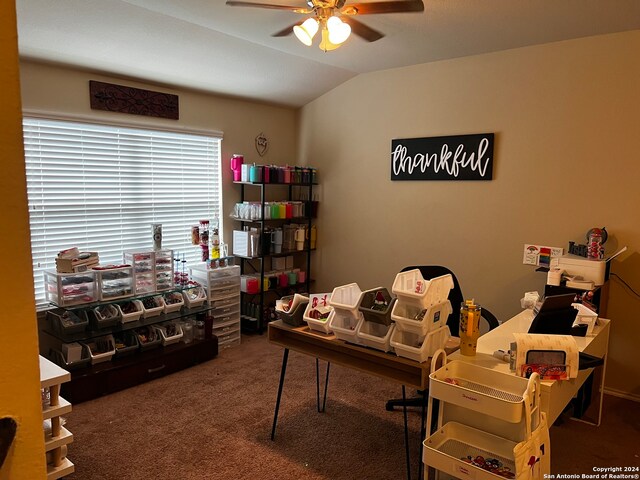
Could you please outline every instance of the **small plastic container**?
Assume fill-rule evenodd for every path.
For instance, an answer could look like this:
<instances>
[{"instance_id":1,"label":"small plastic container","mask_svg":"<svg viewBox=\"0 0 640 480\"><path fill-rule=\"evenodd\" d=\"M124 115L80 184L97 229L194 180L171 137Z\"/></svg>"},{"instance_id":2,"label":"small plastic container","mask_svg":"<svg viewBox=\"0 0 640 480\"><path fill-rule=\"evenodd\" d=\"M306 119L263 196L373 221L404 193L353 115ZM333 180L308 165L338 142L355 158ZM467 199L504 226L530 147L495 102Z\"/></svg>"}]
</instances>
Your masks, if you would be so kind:
<instances>
[{"instance_id":1,"label":"small plastic container","mask_svg":"<svg viewBox=\"0 0 640 480\"><path fill-rule=\"evenodd\" d=\"M122 324L139 320L143 313L143 308L142 303L138 300L133 300L131 301L123 302L116 305L120 313L122 320L121 319Z\"/></svg>"},{"instance_id":2,"label":"small plastic container","mask_svg":"<svg viewBox=\"0 0 640 480\"><path fill-rule=\"evenodd\" d=\"M364 320L363 316L359 312L357 317L352 316L350 312L346 312L343 310L334 309L334 312L330 320L330 328L334 333L337 338L351 343L358 344L359 342L357 336L357 329Z\"/></svg>"},{"instance_id":3,"label":"small plastic container","mask_svg":"<svg viewBox=\"0 0 640 480\"><path fill-rule=\"evenodd\" d=\"M109 268L105 267L94 270L97 277L100 300L106 301L129 297L133 296L134 292L133 267L127 266Z\"/></svg>"},{"instance_id":4,"label":"small plastic container","mask_svg":"<svg viewBox=\"0 0 640 480\"><path fill-rule=\"evenodd\" d=\"M106 328L114 326L121 322L122 318L121 312L117 306L113 304L105 304L93 308L91 312L94 322L94 326L98 329Z\"/></svg>"},{"instance_id":5,"label":"small plastic container","mask_svg":"<svg viewBox=\"0 0 640 480\"><path fill-rule=\"evenodd\" d=\"M136 352L139 348L139 343L138 339L136 335L133 331L127 331L114 334L114 339L116 352L115 353L115 358L119 358L121 357L130 355Z\"/></svg>"},{"instance_id":6,"label":"small plastic container","mask_svg":"<svg viewBox=\"0 0 640 480\"><path fill-rule=\"evenodd\" d=\"M164 298L160 295L155 296L147 297L140 300L143 305L143 311L142 318L148 318L159 315L163 312L165 305Z\"/></svg>"},{"instance_id":7,"label":"small plastic container","mask_svg":"<svg viewBox=\"0 0 640 480\"><path fill-rule=\"evenodd\" d=\"M397 301L394 306L391 313L391 317L396 323L398 328L403 331L413 332L419 335L424 335L445 325L452 311L451 302L447 301L425 308L418 306Z\"/></svg>"},{"instance_id":8,"label":"small plastic container","mask_svg":"<svg viewBox=\"0 0 640 480\"><path fill-rule=\"evenodd\" d=\"M334 307L335 310L350 314L354 319L358 319L360 316L358 309L362 292L357 283L353 283L334 288L329 301L330 305Z\"/></svg>"},{"instance_id":9,"label":"small plastic container","mask_svg":"<svg viewBox=\"0 0 640 480\"><path fill-rule=\"evenodd\" d=\"M169 322L154 326L154 327L159 333L161 337L162 345L164 346L180 342L183 336L183 332L182 327L179 323L175 322Z\"/></svg>"},{"instance_id":10,"label":"small plastic container","mask_svg":"<svg viewBox=\"0 0 640 480\"><path fill-rule=\"evenodd\" d=\"M197 307L202 306L207 299L206 293L205 289L201 286L194 286L183 291L182 293L184 300L184 302L187 308L193 308Z\"/></svg>"},{"instance_id":11,"label":"small plastic container","mask_svg":"<svg viewBox=\"0 0 640 480\"><path fill-rule=\"evenodd\" d=\"M89 322L87 316L81 317L74 312L69 310L59 308L47 311L46 317L54 331L65 334L78 333L84 331L88 326Z\"/></svg>"},{"instance_id":12,"label":"small plastic container","mask_svg":"<svg viewBox=\"0 0 640 480\"><path fill-rule=\"evenodd\" d=\"M306 307L303 317L310 329L327 334L331 333L330 321L334 311L333 307L329 305L328 301L330 294L328 293L323 293L319 294L311 294L309 298L309 302Z\"/></svg>"},{"instance_id":13,"label":"small plastic container","mask_svg":"<svg viewBox=\"0 0 640 480\"><path fill-rule=\"evenodd\" d=\"M398 297L398 301L419 305L425 308L437 304L444 302L448 298L449 292L454 286L453 277L448 274L428 280L424 279L419 269L414 269L405 272L401 272L397 274L392 287L392 292Z\"/></svg>"},{"instance_id":14,"label":"small plastic container","mask_svg":"<svg viewBox=\"0 0 640 480\"><path fill-rule=\"evenodd\" d=\"M395 324L386 325L382 323L374 322L365 320L358 325L356 332L358 343L370 347L386 352L390 352L392 349L390 342L391 336L396 326Z\"/></svg>"},{"instance_id":15,"label":"small plastic container","mask_svg":"<svg viewBox=\"0 0 640 480\"><path fill-rule=\"evenodd\" d=\"M295 307L293 311L289 311L287 312L276 309L276 313L283 322L289 325L296 327L303 325L305 323L303 318L306 307L309 301L309 298L301 295L297 295L299 303ZM294 296L286 296L281 299L284 304L294 300Z\"/></svg>"},{"instance_id":16,"label":"small plastic container","mask_svg":"<svg viewBox=\"0 0 640 480\"><path fill-rule=\"evenodd\" d=\"M426 361L430 357L439 349L443 348L451 336L448 326L444 326L430 332L425 335L421 335L413 332L406 331L396 328L393 332L390 340L390 344L398 356L411 359L421 363Z\"/></svg>"},{"instance_id":17,"label":"small plastic container","mask_svg":"<svg viewBox=\"0 0 640 480\"><path fill-rule=\"evenodd\" d=\"M140 349L143 351L162 346L162 338L160 334L157 329L152 326L145 326L135 329L134 331L138 339L140 345Z\"/></svg>"},{"instance_id":18,"label":"small plastic container","mask_svg":"<svg viewBox=\"0 0 640 480\"><path fill-rule=\"evenodd\" d=\"M172 292L163 294L164 308L164 314L179 311L184 305L184 298L181 292Z\"/></svg>"},{"instance_id":19,"label":"small plastic container","mask_svg":"<svg viewBox=\"0 0 640 480\"><path fill-rule=\"evenodd\" d=\"M362 292L358 307L359 311L363 314L365 321L379 323L387 326L391 324L391 312L396 299L394 299L386 288L379 287Z\"/></svg>"},{"instance_id":20,"label":"small plastic container","mask_svg":"<svg viewBox=\"0 0 640 480\"><path fill-rule=\"evenodd\" d=\"M87 343L81 344L88 349L91 359L91 363L94 364L110 361L115 353L115 343L112 335L106 335L108 336L98 337Z\"/></svg>"}]
</instances>

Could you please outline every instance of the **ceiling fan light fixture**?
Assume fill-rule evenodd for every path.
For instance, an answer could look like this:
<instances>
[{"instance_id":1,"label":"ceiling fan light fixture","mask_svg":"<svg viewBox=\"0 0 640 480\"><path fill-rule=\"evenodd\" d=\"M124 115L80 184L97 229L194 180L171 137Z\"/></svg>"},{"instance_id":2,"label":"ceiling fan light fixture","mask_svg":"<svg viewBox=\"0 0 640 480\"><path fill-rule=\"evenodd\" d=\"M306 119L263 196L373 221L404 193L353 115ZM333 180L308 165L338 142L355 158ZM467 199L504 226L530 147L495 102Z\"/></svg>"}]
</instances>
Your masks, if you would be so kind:
<instances>
[{"instance_id":1,"label":"ceiling fan light fixture","mask_svg":"<svg viewBox=\"0 0 640 480\"><path fill-rule=\"evenodd\" d=\"M325 52L329 51L334 50L340 47L340 44L336 44L332 43L329 39L329 33L327 29L323 28L321 32L322 39L319 45L319 48Z\"/></svg>"},{"instance_id":2,"label":"ceiling fan light fixture","mask_svg":"<svg viewBox=\"0 0 640 480\"><path fill-rule=\"evenodd\" d=\"M300 25L295 25L293 28L294 33L299 40L304 44L311 47L313 38L317 32L319 27L318 22L315 18L309 18Z\"/></svg>"},{"instance_id":3,"label":"ceiling fan light fixture","mask_svg":"<svg viewBox=\"0 0 640 480\"><path fill-rule=\"evenodd\" d=\"M343 22L341 19L334 15L328 19L326 24L328 32L328 39L332 44L339 45L346 41L350 35L351 31L351 28L349 24Z\"/></svg>"}]
</instances>

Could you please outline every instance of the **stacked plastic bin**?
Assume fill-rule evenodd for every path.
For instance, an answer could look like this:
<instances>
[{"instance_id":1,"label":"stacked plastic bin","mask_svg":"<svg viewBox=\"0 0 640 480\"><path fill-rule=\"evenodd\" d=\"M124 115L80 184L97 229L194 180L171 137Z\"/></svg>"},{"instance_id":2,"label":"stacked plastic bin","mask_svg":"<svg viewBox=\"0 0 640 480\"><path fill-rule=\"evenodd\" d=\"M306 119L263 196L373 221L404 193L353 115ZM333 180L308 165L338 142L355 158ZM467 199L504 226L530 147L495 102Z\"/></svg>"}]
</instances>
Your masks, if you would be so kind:
<instances>
[{"instance_id":1,"label":"stacked plastic bin","mask_svg":"<svg viewBox=\"0 0 640 480\"><path fill-rule=\"evenodd\" d=\"M424 279L419 269L404 272L397 274L391 291L397 296L397 300L393 306L390 317L396 322L396 328L392 334L390 343L397 355L421 362L426 361L437 350L444 347L450 337L450 332L446 323L449 316L452 312L452 308L448 298L449 292L454 285L451 275L445 275L428 280Z\"/></svg>"},{"instance_id":2,"label":"stacked plastic bin","mask_svg":"<svg viewBox=\"0 0 640 480\"><path fill-rule=\"evenodd\" d=\"M358 308L363 317L364 321L359 324L356 333L359 343L380 350L387 352L392 350L390 342L395 326L391 318L392 309L396 299L392 297L388 290L382 287L379 287L362 292Z\"/></svg>"},{"instance_id":3,"label":"stacked plastic bin","mask_svg":"<svg viewBox=\"0 0 640 480\"><path fill-rule=\"evenodd\" d=\"M331 293L318 293L316 294L311 294L304 313L303 318L311 330L317 331L327 334L331 333L330 322L334 314L334 309L329 303Z\"/></svg>"},{"instance_id":4,"label":"stacked plastic bin","mask_svg":"<svg viewBox=\"0 0 640 480\"><path fill-rule=\"evenodd\" d=\"M352 283L334 288L330 298L329 303L334 309L333 315L329 321L330 328L339 339L353 343L360 343L357 337L357 331L364 318L358 308L362 291L356 283Z\"/></svg>"}]
</instances>

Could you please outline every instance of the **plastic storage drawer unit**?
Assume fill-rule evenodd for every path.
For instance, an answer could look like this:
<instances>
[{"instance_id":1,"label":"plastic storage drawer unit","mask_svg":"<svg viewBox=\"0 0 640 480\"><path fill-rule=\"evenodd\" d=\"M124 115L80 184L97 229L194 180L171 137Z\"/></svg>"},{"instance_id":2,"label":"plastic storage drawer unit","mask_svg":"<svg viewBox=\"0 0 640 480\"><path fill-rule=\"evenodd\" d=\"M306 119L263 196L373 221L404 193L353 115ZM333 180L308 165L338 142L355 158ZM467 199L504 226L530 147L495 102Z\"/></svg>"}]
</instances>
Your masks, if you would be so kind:
<instances>
[{"instance_id":1,"label":"plastic storage drawer unit","mask_svg":"<svg viewBox=\"0 0 640 480\"><path fill-rule=\"evenodd\" d=\"M95 271L97 276L100 300L106 301L129 297L134 294L133 271L133 267L115 267L111 268L105 267L98 267Z\"/></svg>"},{"instance_id":2,"label":"plastic storage drawer unit","mask_svg":"<svg viewBox=\"0 0 640 480\"><path fill-rule=\"evenodd\" d=\"M85 304L94 302L98 300L97 285L96 277L94 271L88 271L80 273L61 273L46 271L44 273L45 292L47 301L61 307Z\"/></svg>"}]
</instances>

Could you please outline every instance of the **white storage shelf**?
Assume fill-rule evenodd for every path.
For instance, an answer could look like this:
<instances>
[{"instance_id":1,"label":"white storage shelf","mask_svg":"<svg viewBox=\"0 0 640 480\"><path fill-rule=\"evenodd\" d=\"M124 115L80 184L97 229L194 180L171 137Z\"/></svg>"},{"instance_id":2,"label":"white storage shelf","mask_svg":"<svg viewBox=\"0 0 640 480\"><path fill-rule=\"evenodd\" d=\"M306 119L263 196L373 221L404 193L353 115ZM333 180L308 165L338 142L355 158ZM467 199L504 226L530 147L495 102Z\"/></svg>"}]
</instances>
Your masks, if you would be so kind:
<instances>
[{"instance_id":1,"label":"white storage shelf","mask_svg":"<svg viewBox=\"0 0 640 480\"><path fill-rule=\"evenodd\" d=\"M67 445L73 442L73 434L61 425L60 416L69 414L72 408L70 403L63 398L59 396L60 385L70 380L70 373L40 355L39 359L40 367L40 383L42 389L49 389L49 399L48 403L43 402L43 420L51 420L51 434L45 437L45 453L51 456L51 462L47 464L47 480L54 480L68 475L74 472L75 466L66 456Z\"/></svg>"}]
</instances>

